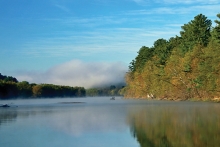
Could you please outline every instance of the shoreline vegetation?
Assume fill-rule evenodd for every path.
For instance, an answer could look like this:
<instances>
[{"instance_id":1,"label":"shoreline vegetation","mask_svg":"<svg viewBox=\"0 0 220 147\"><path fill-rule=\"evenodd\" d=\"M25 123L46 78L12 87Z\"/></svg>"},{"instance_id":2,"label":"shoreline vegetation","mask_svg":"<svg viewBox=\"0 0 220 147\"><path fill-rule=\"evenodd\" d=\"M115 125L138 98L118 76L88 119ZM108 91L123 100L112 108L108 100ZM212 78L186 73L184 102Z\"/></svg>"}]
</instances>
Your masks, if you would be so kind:
<instances>
[{"instance_id":1,"label":"shoreline vegetation","mask_svg":"<svg viewBox=\"0 0 220 147\"><path fill-rule=\"evenodd\" d=\"M83 87L75 87L59 85L47 84L40 84L30 83L26 81L19 82L15 77L8 76L2 75L0 72L0 100L9 99L26 99L43 98L70 97L84 97L89 96L87 97L102 96L121 96L120 91L120 90L125 87L121 86L115 87L117 86L111 85L110 87L100 88L94 88L86 89Z\"/></svg>"},{"instance_id":2,"label":"shoreline vegetation","mask_svg":"<svg viewBox=\"0 0 220 147\"><path fill-rule=\"evenodd\" d=\"M170 39L166 40L162 38L155 41L153 47L147 47L145 46L141 47L135 59L130 63L129 70L126 74L126 82L127 86L123 89L125 98L150 99L165 100L182 101L186 100L193 101L209 101L220 102L220 19L220 12L215 21L215 26L212 28L212 21L202 14L195 16L194 19L181 27L180 36L171 37Z\"/></svg>"},{"instance_id":3,"label":"shoreline vegetation","mask_svg":"<svg viewBox=\"0 0 220 147\"><path fill-rule=\"evenodd\" d=\"M30 98L42 98L42 97L46 98L65 97L84 97L86 93L86 90L83 88L85 87L74 87L58 85L48 84L40 84L30 83L26 81L18 82L19 81L15 78L10 76L5 76L0 74L0 99L8 99L21 98L25 99Z\"/></svg>"}]
</instances>

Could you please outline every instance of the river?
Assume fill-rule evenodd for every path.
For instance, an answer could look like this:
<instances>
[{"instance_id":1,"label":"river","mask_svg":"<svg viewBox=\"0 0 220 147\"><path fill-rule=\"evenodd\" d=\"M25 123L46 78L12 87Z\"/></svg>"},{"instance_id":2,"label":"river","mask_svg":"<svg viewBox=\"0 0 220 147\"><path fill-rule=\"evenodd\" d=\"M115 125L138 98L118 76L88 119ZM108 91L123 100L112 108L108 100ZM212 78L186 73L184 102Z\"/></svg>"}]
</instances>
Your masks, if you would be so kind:
<instances>
[{"instance_id":1,"label":"river","mask_svg":"<svg viewBox=\"0 0 220 147\"><path fill-rule=\"evenodd\" d=\"M0 146L11 147L58 147L62 146L69 147L182 147L206 147L210 146L214 147L220 145L220 108L218 103L198 102L182 102L160 101L134 100L125 100L119 97L111 101L109 97L90 97L86 98L62 98L48 99L12 100L0 101L0 104L8 104L12 107L6 108L0 108Z\"/></svg>"}]
</instances>

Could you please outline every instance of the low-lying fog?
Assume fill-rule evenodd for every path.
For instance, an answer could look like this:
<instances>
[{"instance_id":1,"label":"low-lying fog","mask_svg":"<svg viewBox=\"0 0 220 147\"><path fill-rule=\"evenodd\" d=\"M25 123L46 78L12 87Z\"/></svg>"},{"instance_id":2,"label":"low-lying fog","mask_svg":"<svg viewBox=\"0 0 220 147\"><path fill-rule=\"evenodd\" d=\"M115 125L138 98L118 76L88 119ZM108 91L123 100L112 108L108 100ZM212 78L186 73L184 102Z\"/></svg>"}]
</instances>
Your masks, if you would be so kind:
<instances>
[{"instance_id":1,"label":"low-lying fog","mask_svg":"<svg viewBox=\"0 0 220 147\"><path fill-rule=\"evenodd\" d=\"M44 72L24 71L19 73L16 77L19 81L27 81L31 83L47 83L60 85L77 86L81 86L86 88L97 87L113 85L123 85L125 84L124 77L127 70L127 66L124 64L120 62L106 63L108 62L85 62L78 60L73 60L53 67Z\"/></svg>"}]
</instances>

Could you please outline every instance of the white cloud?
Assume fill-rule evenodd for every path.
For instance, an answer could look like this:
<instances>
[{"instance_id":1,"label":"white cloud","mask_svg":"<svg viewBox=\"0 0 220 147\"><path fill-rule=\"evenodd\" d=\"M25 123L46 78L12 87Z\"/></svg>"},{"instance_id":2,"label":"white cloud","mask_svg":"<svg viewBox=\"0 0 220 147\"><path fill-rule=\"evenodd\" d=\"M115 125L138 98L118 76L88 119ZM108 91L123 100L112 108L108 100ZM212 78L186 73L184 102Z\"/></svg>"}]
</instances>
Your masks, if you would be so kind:
<instances>
[{"instance_id":1,"label":"white cloud","mask_svg":"<svg viewBox=\"0 0 220 147\"><path fill-rule=\"evenodd\" d=\"M124 76L127 70L127 68L123 63L117 62L111 63L89 62L83 62L79 60L73 60L53 67L45 72L40 73L32 72L25 72L21 73L16 76L19 81L28 81L32 83L47 83L61 85L77 86L81 86L87 88L103 86L107 86L120 84L124 84Z\"/></svg>"},{"instance_id":2,"label":"white cloud","mask_svg":"<svg viewBox=\"0 0 220 147\"><path fill-rule=\"evenodd\" d=\"M219 2L219 0L131 0L140 5L152 4L154 3L167 4L187 4L185 5L194 4L218 4Z\"/></svg>"},{"instance_id":3,"label":"white cloud","mask_svg":"<svg viewBox=\"0 0 220 147\"><path fill-rule=\"evenodd\" d=\"M185 5L181 6L169 7L168 6L162 7L158 7L150 9L146 9L131 11L126 14L131 15L147 15L164 14L162 15L171 14L176 14L174 15L183 14L192 14L192 13L196 15L196 14L203 13L205 15L216 16L220 9L220 4L216 5L203 5L199 4L201 5L194 5L188 6L186 7Z\"/></svg>"},{"instance_id":4,"label":"white cloud","mask_svg":"<svg viewBox=\"0 0 220 147\"><path fill-rule=\"evenodd\" d=\"M217 0L162 0L163 3L174 4L216 4L220 2ZM162 1L157 0L160 2Z\"/></svg>"}]
</instances>

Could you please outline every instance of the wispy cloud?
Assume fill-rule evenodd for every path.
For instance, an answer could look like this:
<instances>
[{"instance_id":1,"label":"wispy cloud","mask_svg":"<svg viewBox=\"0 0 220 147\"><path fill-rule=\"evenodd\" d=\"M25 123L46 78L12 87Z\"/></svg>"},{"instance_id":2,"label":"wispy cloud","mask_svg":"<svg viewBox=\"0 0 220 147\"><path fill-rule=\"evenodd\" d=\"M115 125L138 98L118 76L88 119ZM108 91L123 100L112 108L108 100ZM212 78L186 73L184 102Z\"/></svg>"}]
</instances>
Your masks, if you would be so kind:
<instances>
[{"instance_id":1,"label":"wispy cloud","mask_svg":"<svg viewBox=\"0 0 220 147\"><path fill-rule=\"evenodd\" d=\"M141 9L133 10L123 10L116 14L112 13L112 15L97 15L90 17L85 16L77 17L67 17L48 19L43 18L42 23L45 24L52 24L57 27L55 28L48 26L50 32L47 34L41 33L38 37L37 34L32 38L26 40L19 49L19 56L28 56L36 59L41 57L43 58L52 57L53 59L58 57L62 58L68 58L68 60L77 59L88 61L95 60L103 61L104 57L106 61L123 61L129 64L135 57L137 52L141 46L147 46L151 47L156 40L160 38L169 39L169 38L179 34L182 25L188 22L195 16L200 13L210 16L215 19L216 14L220 9L220 4L206 5L198 4L200 5L184 5L172 6L166 5L155 7L138 7ZM173 1L167 1L167 3L171 3Z\"/></svg>"},{"instance_id":2,"label":"wispy cloud","mask_svg":"<svg viewBox=\"0 0 220 147\"><path fill-rule=\"evenodd\" d=\"M163 15L170 14L175 14L175 15L179 14L183 14L198 13L203 13L207 15L214 16L217 14L220 9L220 4L216 5L198 5L186 6L188 7L183 6L163 7L159 7L150 9L146 9L131 11L126 14L131 15L146 15L165 14Z\"/></svg>"},{"instance_id":3,"label":"wispy cloud","mask_svg":"<svg viewBox=\"0 0 220 147\"><path fill-rule=\"evenodd\" d=\"M158 0L159 2L171 4L216 4L220 2L217 0Z\"/></svg>"},{"instance_id":4,"label":"wispy cloud","mask_svg":"<svg viewBox=\"0 0 220 147\"><path fill-rule=\"evenodd\" d=\"M19 52L25 55L37 56L47 56L45 57L54 56L52 57L72 56L76 55L86 57L90 57L94 55L99 55L104 54L110 56L115 59L115 57L113 57L114 53L120 54L129 53L136 53L142 45L148 46L152 46L154 41L160 38L168 38L178 34L181 28L176 28L174 29L169 26L161 29L159 28L115 28L110 30L108 29L97 29L96 31L83 33L80 35L71 35L71 31L65 35L67 36L59 37L46 38L34 40L23 45L23 49Z\"/></svg>"},{"instance_id":5,"label":"wispy cloud","mask_svg":"<svg viewBox=\"0 0 220 147\"><path fill-rule=\"evenodd\" d=\"M158 4L183 4L187 5L192 4L219 4L220 2L217 0L131 0L134 1L136 3L140 5L153 4L157 3Z\"/></svg>"},{"instance_id":6,"label":"wispy cloud","mask_svg":"<svg viewBox=\"0 0 220 147\"><path fill-rule=\"evenodd\" d=\"M38 73L36 72L22 72L18 73L16 77L17 77L19 81L21 81L25 80L30 82L39 83L48 83L61 85L78 86L82 86L88 88L92 87L109 86L113 84L114 85L118 85L118 84L122 85L126 82L124 82L124 77L126 70L127 72L127 67L123 63L117 62L112 63L102 62L85 62L78 60L73 60L68 62L55 66L51 68L45 72Z\"/></svg>"},{"instance_id":7,"label":"wispy cloud","mask_svg":"<svg viewBox=\"0 0 220 147\"><path fill-rule=\"evenodd\" d=\"M63 11L67 12L71 12L71 10L65 6L63 5L57 4L55 4L53 5Z\"/></svg>"},{"instance_id":8,"label":"wispy cloud","mask_svg":"<svg viewBox=\"0 0 220 147\"><path fill-rule=\"evenodd\" d=\"M132 0L139 5L144 5L148 4L148 1L150 0Z\"/></svg>"},{"instance_id":9,"label":"wispy cloud","mask_svg":"<svg viewBox=\"0 0 220 147\"><path fill-rule=\"evenodd\" d=\"M113 16L99 16L97 17L85 18L71 17L63 19L61 19L59 23L64 24L62 25L74 26L89 27L87 28L101 27L109 25L117 25L122 24L126 22L128 18L121 18L119 19Z\"/></svg>"}]
</instances>

